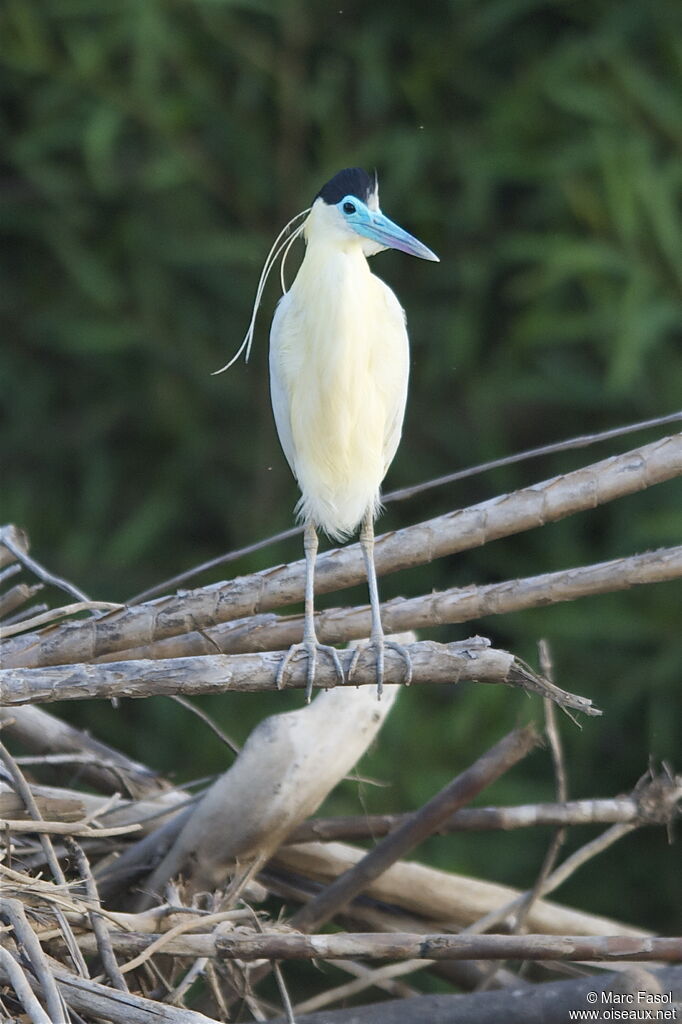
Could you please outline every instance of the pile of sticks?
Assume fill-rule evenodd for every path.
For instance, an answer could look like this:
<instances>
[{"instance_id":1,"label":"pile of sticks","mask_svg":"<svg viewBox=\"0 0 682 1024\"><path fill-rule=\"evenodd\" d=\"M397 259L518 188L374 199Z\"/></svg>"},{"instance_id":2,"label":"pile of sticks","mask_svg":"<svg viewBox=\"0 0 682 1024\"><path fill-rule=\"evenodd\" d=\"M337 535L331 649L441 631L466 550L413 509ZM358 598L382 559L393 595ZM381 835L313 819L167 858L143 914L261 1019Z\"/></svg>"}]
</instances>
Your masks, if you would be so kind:
<instances>
[{"instance_id":1,"label":"pile of sticks","mask_svg":"<svg viewBox=\"0 0 682 1024\"><path fill-rule=\"evenodd\" d=\"M174 595L119 606L95 601L33 560L22 531L7 526L0 531L0 575L29 577L0 595L2 667L0 671L0 819L4 842L0 863L0 1013L1 1019L92 1024L97 1021L189 1024L240 1019L395 1024L418 1020L458 1022L567 1020L570 1009L588 1009L588 993L681 997L682 965L682 938L664 937L546 899L574 872L635 828L670 827L680 809L682 782L669 768L648 772L629 796L570 801L555 711L599 715L590 698L565 692L554 683L548 649L543 648L540 673L480 637L443 645L400 635L412 655L415 684L481 683L517 686L542 699L545 737L556 775L554 803L472 809L466 805L535 749L540 739L531 725L506 735L415 812L322 820L311 816L374 740L401 693L402 662L387 651L385 697L376 703L372 659L360 657L354 688L335 687L335 673L321 661L316 683L322 691L309 706L261 721L228 770L212 783L181 789L140 762L59 720L40 705L62 700L172 695L220 735L220 729L185 699L204 693L273 690L283 649L301 638L302 618L274 612L302 599L304 574L299 562ZM577 471L377 539L378 572L394 571L529 529L682 474L682 433ZM386 629L399 633L681 577L682 546L526 579L390 601L382 608ZM405 859L429 836L475 830L500 831L539 826L555 829L542 870L527 893ZM352 545L319 558L318 590L329 593L362 581L361 552ZM318 637L326 644L359 640L369 632L369 610L337 608L318 614ZM287 978L290 960L330 962L333 974L310 970L319 992L292 1001ZM560 861L566 829L602 824L603 832ZM66 589L73 600L63 607L28 606L41 587ZM429 973L446 980L458 994L425 995L419 980ZM286 686L305 687L305 665L294 661Z\"/></svg>"}]
</instances>

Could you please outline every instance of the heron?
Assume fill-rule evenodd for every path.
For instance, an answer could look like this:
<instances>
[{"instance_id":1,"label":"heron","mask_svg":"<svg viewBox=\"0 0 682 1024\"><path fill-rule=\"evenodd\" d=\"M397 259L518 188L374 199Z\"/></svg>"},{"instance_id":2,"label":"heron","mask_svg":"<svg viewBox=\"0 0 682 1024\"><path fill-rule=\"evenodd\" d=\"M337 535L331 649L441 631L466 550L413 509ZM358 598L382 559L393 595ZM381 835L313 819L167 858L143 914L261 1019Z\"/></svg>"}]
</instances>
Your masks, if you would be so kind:
<instances>
[{"instance_id":1,"label":"heron","mask_svg":"<svg viewBox=\"0 0 682 1024\"><path fill-rule=\"evenodd\" d=\"M270 393L279 442L302 494L295 510L304 527L305 577L304 631L302 641L291 646L280 665L276 684L281 687L292 658L301 651L307 655L306 699L310 701L319 654L330 658L341 683L345 678L336 647L318 642L314 616L314 583L319 529L335 542L346 539L358 531L367 576L371 614L371 630L367 646L374 652L378 696L383 686L385 648L392 648L403 658L406 683L412 676L409 654L401 644L384 638L374 558L374 522L381 508L381 485L400 442L408 389L409 344L404 311L392 290L369 269L368 258L390 247L426 260L439 262L430 249L383 214L379 206L378 177L356 167L339 171L319 190L310 207L295 216L278 236L264 264L247 335L232 360L217 373L231 366L245 348L248 360L258 309L269 273L281 257L282 296L275 310L270 333ZM306 243L305 255L290 289L285 289L284 264L293 242L301 235ZM357 647L347 674L351 682L362 649Z\"/></svg>"}]
</instances>

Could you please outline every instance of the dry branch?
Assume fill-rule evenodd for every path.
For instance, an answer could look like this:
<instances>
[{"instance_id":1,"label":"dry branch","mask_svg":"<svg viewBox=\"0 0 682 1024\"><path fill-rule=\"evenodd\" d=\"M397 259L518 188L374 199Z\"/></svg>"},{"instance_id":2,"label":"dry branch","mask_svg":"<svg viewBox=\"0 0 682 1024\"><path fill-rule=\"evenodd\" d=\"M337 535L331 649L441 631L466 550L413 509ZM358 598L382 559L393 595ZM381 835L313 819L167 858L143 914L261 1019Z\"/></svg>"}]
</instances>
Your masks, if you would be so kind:
<instances>
[{"instance_id":1,"label":"dry branch","mask_svg":"<svg viewBox=\"0 0 682 1024\"><path fill-rule=\"evenodd\" d=\"M157 941L164 953L171 956L253 960L268 959L344 959L496 960L637 961L682 962L682 937L650 937L636 938L627 935L591 936L558 936L539 934L513 935L469 935L371 932L319 934L280 931L265 933L244 931L170 937L163 935L113 933L109 936L115 952L128 955L134 952L142 953ZM93 937L83 937L80 947L89 952L95 951L96 947Z\"/></svg>"},{"instance_id":2,"label":"dry branch","mask_svg":"<svg viewBox=\"0 0 682 1024\"><path fill-rule=\"evenodd\" d=\"M399 861L366 887L365 894L371 899L459 928L472 924L488 913L520 896L520 891L511 887L429 867L415 862ZM327 884L366 856L366 850L348 844L336 843L311 843L280 847L267 868L284 869ZM548 900L540 900L534 903L527 926L538 933L604 935L619 933L642 937L651 933L607 918L573 909Z\"/></svg>"},{"instance_id":3,"label":"dry branch","mask_svg":"<svg viewBox=\"0 0 682 1024\"><path fill-rule=\"evenodd\" d=\"M229 959L253 960L316 959L449 959L569 961L653 961L682 963L682 937L634 937L630 935L584 936L533 934L519 935L457 935L442 933L427 935L407 933L342 933L309 935L297 932L249 932L245 931L184 937L180 940L168 938L163 944L163 952L181 956L205 956ZM125 936L120 940L122 948L132 948L135 942L145 949L156 937L160 943L165 936L142 935L137 937ZM112 946L118 948L119 936L111 935Z\"/></svg>"},{"instance_id":4,"label":"dry branch","mask_svg":"<svg viewBox=\"0 0 682 1024\"><path fill-rule=\"evenodd\" d=\"M16 609L34 597L42 588L44 584L36 584L32 585L21 583L15 585L0 596L0 619L7 617Z\"/></svg>"},{"instance_id":5,"label":"dry branch","mask_svg":"<svg viewBox=\"0 0 682 1024\"><path fill-rule=\"evenodd\" d=\"M215 1020L201 1013L149 999L127 992L115 990L93 980L77 977L52 960L50 966L61 995L69 1006L81 1014L87 1014L117 1024L190 1024L215 1024ZM0 984L13 984L4 964L0 962ZM48 1018L49 1024L64 1024L58 1017L56 1021ZM38 988L33 980L29 978L32 988Z\"/></svg>"},{"instance_id":6,"label":"dry branch","mask_svg":"<svg viewBox=\"0 0 682 1024\"><path fill-rule=\"evenodd\" d=\"M498 992L477 992L465 995L425 995L409 1000L392 1000L340 1010L328 1010L297 1017L297 1024L414 1024L418 1021L430 1024L530 1024L566 1024L578 1018L571 1015L577 1010L580 1014L595 1009L587 994L597 992L596 1014L606 1003L601 1001L601 992L615 991L632 993L636 1009L638 991L671 993L673 1001L682 999L682 967L673 966L651 973L639 969L617 974L612 973L525 986L518 982L511 987ZM284 1018L278 1018L271 1024L284 1024Z\"/></svg>"},{"instance_id":7,"label":"dry branch","mask_svg":"<svg viewBox=\"0 0 682 1024\"><path fill-rule=\"evenodd\" d=\"M394 572L555 521L678 476L682 473L682 432L584 468L393 533L382 535L376 541L375 558L378 574ZM7 641L4 653L6 666L34 666L89 661L100 655L140 645L303 600L304 565L301 561L223 583L165 598L98 618ZM364 580L364 565L358 543L326 553L317 562L316 589L321 594L357 584Z\"/></svg>"},{"instance_id":8,"label":"dry branch","mask_svg":"<svg viewBox=\"0 0 682 1024\"><path fill-rule=\"evenodd\" d=\"M682 545L597 564L488 585L449 589L412 598L396 598L381 605L382 622L389 633L409 629L420 630L442 625L466 622L485 616L504 614L627 589L641 585L671 581L682 577ZM281 650L301 640L303 629L303 616L280 616L273 612L258 615L163 639L149 645L101 656L98 660L104 662L126 659L183 657L202 654ZM316 633L322 643L337 644L370 635L370 606L330 608L315 615Z\"/></svg>"},{"instance_id":9,"label":"dry branch","mask_svg":"<svg viewBox=\"0 0 682 1024\"><path fill-rule=\"evenodd\" d=\"M17 634L56 622L57 620L79 614L85 611L98 612L110 612L121 609L123 606L119 603L87 600L74 603L56 608L51 608L42 613L29 618L23 618L18 622L12 625L0 626L0 640L4 640Z\"/></svg>"},{"instance_id":10,"label":"dry branch","mask_svg":"<svg viewBox=\"0 0 682 1024\"><path fill-rule=\"evenodd\" d=\"M214 692L258 692L277 689L277 676L282 656L281 651L255 654L217 655L150 661L145 660L99 664L61 665L35 669L0 669L0 703L7 705L81 699L139 698L180 693L189 696ZM408 645L413 671L413 684L455 683L465 681L516 686L552 699L561 706L593 715L600 713L588 698L567 693L538 676L511 654L488 647L488 641L474 638L449 644L422 642ZM374 658L361 655L353 680L354 685L374 685L376 681ZM305 688L307 659L304 655L294 659L285 681L286 688ZM400 684L404 677L403 659L390 649L386 653L386 684ZM330 689L338 685L335 670L325 659L318 667L315 682L317 688ZM354 652L348 650L339 652L346 675Z\"/></svg>"},{"instance_id":11,"label":"dry branch","mask_svg":"<svg viewBox=\"0 0 682 1024\"><path fill-rule=\"evenodd\" d=\"M626 823L641 825L669 825L680 813L679 803L682 799L682 777L672 778L667 775L661 775L630 796L607 799L593 799L499 807L462 808L440 825L439 834L463 831L513 830L535 826L566 826ZM312 819L302 824L287 837L287 843L300 843L317 840L346 840L368 838L376 839L392 831L408 818L407 814L378 814Z\"/></svg>"},{"instance_id":12,"label":"dry branch","mask_svg":"<svg viewBox=\"0 0 682 1024\"><path fill-rule=\"evenodd\" d=\"M406 853L434 833L445 819L458 808L467 803L529 753L538 743L538 737L532 726L512 732L482 756L412 815L397 829L294 915L290 925L308 932L327 921Z\"/></svg>"}]
</instances>

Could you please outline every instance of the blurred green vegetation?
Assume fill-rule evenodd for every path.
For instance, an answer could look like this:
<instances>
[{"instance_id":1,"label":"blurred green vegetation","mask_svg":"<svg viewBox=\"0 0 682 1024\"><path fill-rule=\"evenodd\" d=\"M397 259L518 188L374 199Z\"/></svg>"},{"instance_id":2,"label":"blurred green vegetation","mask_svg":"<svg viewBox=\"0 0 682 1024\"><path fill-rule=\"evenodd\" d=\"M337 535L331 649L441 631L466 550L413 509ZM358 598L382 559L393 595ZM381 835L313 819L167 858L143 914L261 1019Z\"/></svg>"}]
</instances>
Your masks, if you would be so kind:
<instances>
[{"instance_id":1,"label":"blurred green vegetation","mask_svg":"<svg viewBox=\"0 0 682 1024\"><path fill-rule=\"evenodd\" d=\"M386 252L372 265L395 289L407 311L413 345L411 394L403 442L386 485L405 485L529 446L676 410L682 393L682 6L662 0L449 0L328 4L313 0L121 0L5 0L0 17L0 224L4 235L0 372L4 380L2 519L28 528L36 556L98 598L121 599L182 569L291 525L296 490L276 441L267 388L267 329L277 290L268 290L251 363L212 378L243 337L261 262L276 232L340 166L378 167L384 210L440 253L438 267ZM594 698L606 715L577 729L563 721L572 796L609 795L631 788L651 757L682 766L680 585L668 584L440 631L449 639L476 630L535 663L538 637L551 641L558 682ZM466 686L406 691L363 770L390 782L389 790L348 782L328 803L333 811L405 809L419 804L510 727L540 710L518 692ZM382 581L383 596L529 575L680 542L682 490L679 480L561 523ZM582 871L558 897L661 930L680 929L682 890L679 857L659 832L643 831ZM226 753L184 710L159 701L63 708L64 714L182 780L221 768ZM388 508L378 529L398 527L653 440L650 434L506 469ZM436 863L527 887L535 878L548 836L434 838L427 851ZM300 695L208 699L204 705L240 740L264 714L300 704ZM548 799L554 794L549 757L540 751L484 795L483 801ZM237 563L240 574L300 554L294 541Z\"/></svg>"}]
</instances>

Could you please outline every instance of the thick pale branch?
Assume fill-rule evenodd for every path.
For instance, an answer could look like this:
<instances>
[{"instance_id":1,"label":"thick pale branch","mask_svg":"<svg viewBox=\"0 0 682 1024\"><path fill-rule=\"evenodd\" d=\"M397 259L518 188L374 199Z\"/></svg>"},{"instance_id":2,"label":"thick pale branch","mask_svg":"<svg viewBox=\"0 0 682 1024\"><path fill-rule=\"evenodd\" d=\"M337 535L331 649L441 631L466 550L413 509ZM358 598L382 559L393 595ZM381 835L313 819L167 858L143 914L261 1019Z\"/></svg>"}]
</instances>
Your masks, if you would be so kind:
<instances>
[{"instance_id":1,"label":"thick pale branch","mask_svg":"<svg viewBox=\"0 0 682 1024\"><path fill-rule=\"evenodd\" d=\"M267 860L290 830L316 810L325 798L352 769L376 737L401 689L389 686L382 701L378 703L370 689L340 688L318 695L313 702L288 713L271 715L254 729L231 768L216 780L191 814L166 857L143 886L145 893L161 891L168 880L182 871L187 888L205 890L223 886L235 863Z\"/></svg>"},{"instance_id":2,"label":"thick pale branch","mask_svg":"<svg viewBox=\"0 0 682 1024\"><path fill-rule=\"evenodd\" d=\"M397 598L381 605L382 622L388 632L426 629L442 625L459 623L494 614L504 614L631 588L640 585L671 581L682 577L682 545L597 564L493 584L450 589L412 598ZM304 616L280 616L271 612L163 639L149 645L101 656L98 660L104 662L123 659L184 657L201 654L246 652L284 649L302 639ZM371 624L369 605L329 609L315 614L316 634L322 643L336 644L368 636Z\"/></svg>"},{"instance_id":3,"label":"thick pale branch","mask_svg":"<svg viewBox=\"0 0 682 1024\"><path fill-rule=\"evenodd\" d=\"M378 538L374 555L379 574L397 571L556 521L682 474L682 432L578 470ZM4 652L5 666L32 666L89 661L102 654L136 646L300 601L303 596L305 564L301 561L223 583L169 597L89 621L64 625L52 630L7 641ZM353 586L365 579L361 548L356 544L325 553L318 561L316 588L319 594Z\"/></svg>"},{"instance_id":4,"label":"thick pale branch","mask_svg":"<svg viewBox=\"0 0 682 1024\"><path fill-rule=\"evenodd\" d=\"M365 888L365 893L369 898L455 928L467 927L520 895L519 889L437 869L411 861L398 861ZM322 843L313 842L279 848L266 870L286 871L327 884L365 857L366 850L341 842ZM640 937L651 933L604 917L570 908L549 900L541 899L533 904L527 926L534 931L558 934L604 935L622 933Z\"/></svg>"},{"instance_id":5,"label":"thick pale branch","mask_svg":"<svg viewBox=\"0 0 682 1024\"><path fill-rule=\"evenodd\" d=\"M206 656L186 658L56 666L34 669L0 669L0 704L8 705L82 699L138 698L174 694L194 695L213 692L258 692L277 689L277 675L282 656L281 651L255 654ZM408 645L413 671L413 684L472 682L513 685L546 696L562 706L594 715L600 713L587 698L570 694L541 678L509 653L492 649L484 639L474 638L467 641L445 644L422 642ZM376 684L375 661L370 653L361 656L353 679L354 685ZM286 688L304 688L306 684L307 659L304 654L294 659L285 681ZM400 684L404 676L404 660L390 648L386 654L386 684ZM325 659L318 666L315 683L318 688L331 689L338 684L334 666ZM353 654L349 649L339 652L346 674Z\"/></svg>"}]
</instances>

